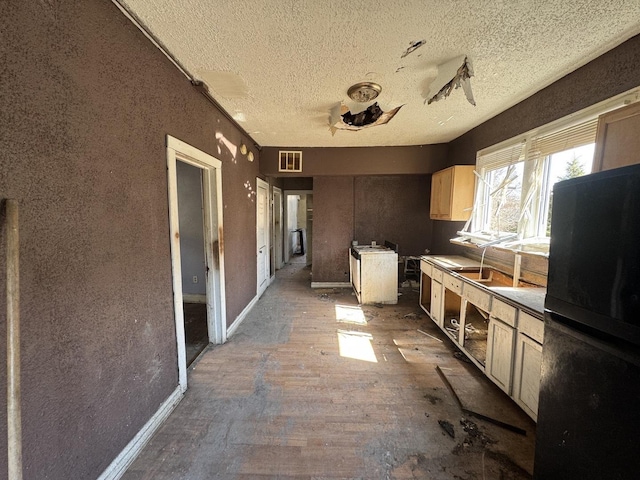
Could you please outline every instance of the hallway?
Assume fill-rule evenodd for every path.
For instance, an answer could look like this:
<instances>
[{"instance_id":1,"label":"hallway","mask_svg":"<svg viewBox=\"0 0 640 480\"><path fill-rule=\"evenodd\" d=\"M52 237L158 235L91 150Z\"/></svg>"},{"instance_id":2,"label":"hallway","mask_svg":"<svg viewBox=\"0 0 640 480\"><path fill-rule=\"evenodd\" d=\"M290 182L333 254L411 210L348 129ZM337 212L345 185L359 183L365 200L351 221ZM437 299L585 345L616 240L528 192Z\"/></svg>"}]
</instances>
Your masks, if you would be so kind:
<instances>
[{"instance_id":1,"label":"hallway","mask_svg":"<svg viewBox=\"0 0 640 480\"><path fill-rule=\"evenodd\" d=\"M531 479L536 425L516 408L517 421L527 431L524 436L486 421L464 414L435 367L464 379L471 367L454 356L452 345L418 307L417 292L403 287L398 305L359 307L350 289L311 290L310 269L302 263L291 263L283 269L226 345L207 348L189 371L189 388L183 400L124 475L124 480L157 479L344 479ZM502 392L489 383L490 403L512 412L515 407Z\"/></svg>"}]
</instances>

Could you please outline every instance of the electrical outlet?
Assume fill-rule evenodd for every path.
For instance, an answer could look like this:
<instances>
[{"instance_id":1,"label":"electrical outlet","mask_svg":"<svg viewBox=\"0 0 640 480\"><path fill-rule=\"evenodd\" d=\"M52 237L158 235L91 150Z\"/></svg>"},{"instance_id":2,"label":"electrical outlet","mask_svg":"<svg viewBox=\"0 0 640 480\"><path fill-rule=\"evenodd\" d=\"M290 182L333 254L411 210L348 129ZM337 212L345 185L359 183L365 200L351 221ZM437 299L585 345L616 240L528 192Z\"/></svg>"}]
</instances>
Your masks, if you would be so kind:
<instances>
[{"instance_id":1,"label":"electrical outlet","mask_svg":"<svg viewBox=\"0 0 640 480\"><path fill-rule=\"evenodd\" d=\"M193 276L192 278L192 282L195 284L198 283L198 276Z\"/></svg>"}]
</instances>

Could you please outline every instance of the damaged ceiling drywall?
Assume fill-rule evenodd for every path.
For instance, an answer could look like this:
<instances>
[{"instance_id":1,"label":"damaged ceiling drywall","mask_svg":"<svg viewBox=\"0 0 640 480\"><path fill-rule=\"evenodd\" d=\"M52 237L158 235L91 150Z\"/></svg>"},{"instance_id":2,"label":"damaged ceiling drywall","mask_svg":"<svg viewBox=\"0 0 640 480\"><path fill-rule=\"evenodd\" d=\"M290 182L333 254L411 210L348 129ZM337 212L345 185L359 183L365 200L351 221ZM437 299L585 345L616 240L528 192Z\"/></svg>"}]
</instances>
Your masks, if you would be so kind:
<instances>
[{"instance_id":1,"label":"damaged ceiling drywall","mask_svg":"<svg viewBox=\"0 0 640 480\"><path fill-rule=\"evenodd\" d=\"M346 105L342 103L337 105L332 109L330 117L330 130L333 136L339 130L359 131L365 128L387 124L395 116L402 106L402 105L386 112L381 109L377 102L376 102L360 112L352 113Z\"/></svg>"},{"instance_id":2,"label":"damaged ceiling drywall","mask_svg":"<svg viewBox=\"0 0 640 480\"><path fill-rule=\"evenodd\" d=\"M373 13L371 2L364 0L345 2L287 2L231 0L214 4L206 0L114 0L125 6L195 79L205 82L217 102L261 145L285 147L417 145L450 141L640 32L640 8L635 0L561 0L531 1L461 0L456 2L391 0L377 3ZM365 128L357 134L331 136L327 130L327 110L342 99L350 106L347 90L352 85L366 80L382 85L382 92L376 100L383 110L403 105L401 112L383 128ZM473 67L473 95L478 105L474 107L456 86L445 100L424 104L454 78L458 68L429 98L426 94L446 63L466 54Z\"/></svg>"},{"instance_id":3,"label":"damaged ceiling drywall","mask_svg":"<svg viewBox=\"0 0 640 480\"><path fill-rule=\"evenodd\" d=\"M431 84L426 103L431 104L432 102L441 100L449 96L453 90L462 87L465 94L466 98L471 105L476 106L471 87L470 78L474 75L467 57L462 56L456 58L438 66L438 76Z\"/></svg>"}]
</instances>

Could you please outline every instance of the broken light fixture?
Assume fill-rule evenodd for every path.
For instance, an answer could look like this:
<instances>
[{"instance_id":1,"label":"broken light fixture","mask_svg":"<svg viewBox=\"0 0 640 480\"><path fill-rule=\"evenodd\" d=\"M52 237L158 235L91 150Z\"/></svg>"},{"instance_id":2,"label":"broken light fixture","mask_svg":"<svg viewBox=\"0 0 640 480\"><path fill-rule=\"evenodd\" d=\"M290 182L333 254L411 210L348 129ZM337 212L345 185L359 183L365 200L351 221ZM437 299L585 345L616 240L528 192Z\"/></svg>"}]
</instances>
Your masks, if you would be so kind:
<instances>
[{"instance_id":1,"label":"broken light fixture","mask_svg":"<svg viewBox=\"0 0 640 480\"><path fill-rule=\"evenodd\" d=\"M350 98L356 102L361 103L366 103L375 99L381 93L382 87L378 84L371 82L361 82L351 86L348 90L347 93Z\"/></svg>"}]
</instances>

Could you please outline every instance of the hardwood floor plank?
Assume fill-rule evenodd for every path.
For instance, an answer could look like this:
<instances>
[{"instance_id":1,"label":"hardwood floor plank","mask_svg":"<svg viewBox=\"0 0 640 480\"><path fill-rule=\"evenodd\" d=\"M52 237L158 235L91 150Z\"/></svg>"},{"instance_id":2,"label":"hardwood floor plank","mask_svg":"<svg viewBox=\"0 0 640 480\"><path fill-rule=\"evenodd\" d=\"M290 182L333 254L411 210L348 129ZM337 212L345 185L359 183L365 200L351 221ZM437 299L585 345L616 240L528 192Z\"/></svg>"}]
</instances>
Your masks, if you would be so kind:
<instances>
[{"instance_id":1,"label":"hardwood floor plank","mask_svg":"<svg viewBox=\"0 0 640 480\"><path fill-rule=\"evenodd\" d=\"M453 345L417 306L417 293L405 288L397 306L359 306L348 289L312 290L309 285L309 269L302 264L291 264L281 271L226 345L209 347L189 371L189 387L183 400L126 473L123 480L229 479L240 480L284 479L388 479L423 478L433 480L458 478L529 478L521 472L532 470L535 427L522 412L523 421L529 426L526 438L474 418L480 431L494 443L480 444L465 432L459 422L463 414L436 371L436 366L463 375L465 370L454 356ZM349 323L338 320L347 310L367 323ZM452 423L456 439L444 433L438 420ZM490 458L504 458L483 464L483 453L488 449L497 453ZM495 395L490 402L511 402L505 395Z\"/></svg>"}]
</instances>

